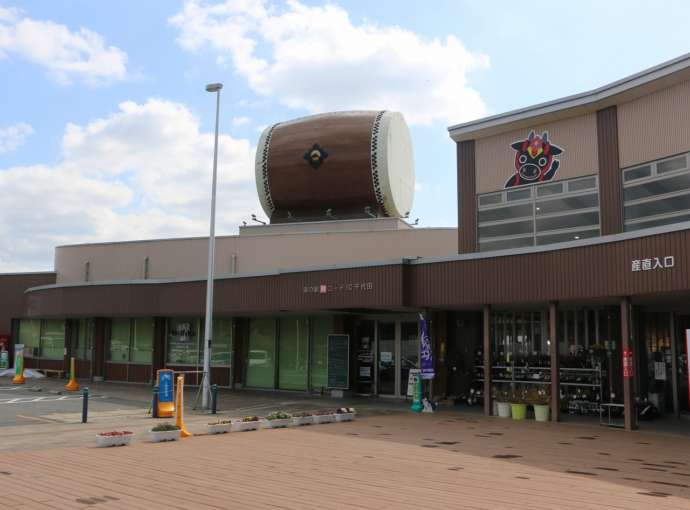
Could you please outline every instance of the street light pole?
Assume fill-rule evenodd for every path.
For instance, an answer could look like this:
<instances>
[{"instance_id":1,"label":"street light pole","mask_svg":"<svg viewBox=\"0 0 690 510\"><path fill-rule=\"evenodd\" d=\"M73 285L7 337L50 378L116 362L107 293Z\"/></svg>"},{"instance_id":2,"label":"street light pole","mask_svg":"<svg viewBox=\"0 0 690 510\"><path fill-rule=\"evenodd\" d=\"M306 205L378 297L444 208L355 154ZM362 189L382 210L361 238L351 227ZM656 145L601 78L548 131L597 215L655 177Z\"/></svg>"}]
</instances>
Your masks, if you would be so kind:
<instances>
[{"instance_id":1,"label":"street light pole","mask_svg":"<svg viewBox=\"0 0 690 510\"><path fill-rule=\"evenodd\" d=\"M213 167L210 224L209 246L208 251L208 271L206 301L205 328L205 334L203 364L202 393L202 408L209 409L210 384L210 359L212 343L213 319L214 264L215 246L215 218L216 196L217 165L218 147L219 121L220 90L222 89L222 83L214 83L206 86L206 92L216 92L216 113Z\"/></svg>"}]
</instances>

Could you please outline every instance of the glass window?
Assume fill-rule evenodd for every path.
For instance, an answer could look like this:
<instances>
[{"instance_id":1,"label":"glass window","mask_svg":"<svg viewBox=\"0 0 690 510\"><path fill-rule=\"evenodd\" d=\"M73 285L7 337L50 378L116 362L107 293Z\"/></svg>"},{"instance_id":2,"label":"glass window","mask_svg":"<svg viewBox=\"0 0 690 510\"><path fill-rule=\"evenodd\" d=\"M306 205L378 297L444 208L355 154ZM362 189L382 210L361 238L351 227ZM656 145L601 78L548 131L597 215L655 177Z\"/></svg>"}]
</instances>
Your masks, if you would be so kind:
<instances>
[{"instance_id":1,"label":"glass window","mask_svg":"<svg viewBox=\"0 0 690 510\"><path fill-rule=\"evenodd\" d=\"M40 353L39 349L40 345L40 338L41 320L37 319L23 319L20 321L19 334L19 339L17 343L25 345L25 352L28 357L39 357Z\"/></svg>"},{"instance_id":2,"label":"glass window","mask_svg":"<svg viewBox=\"0 0 690 510\"><path fill-rule=\"evenodd\" d=\"M626 231L632 231L639 230L645 228L650 228L664 225L686 221L690 221L690 214L684 214L682 215L670 216L643 222L630 223L626 225Z\"/></svg>"},{"instance_id":3,"label":"glass window","mask_svg":"<svg viewBox=\"0 0 690 510\"><path fill-rule=\"evenodd\" d=\"M480 238L491 237L495 237L524 234L532 234L534 225L532 220L522 221L498 224L498 225L483 226L479 228L479 234Z\"/></svg>"},{"instance_id":4,"label":"glass window","mask_svg":"<svg viewBox=\"0 0 690 510\"><path fill-rule=\"evenodd\" d=\"M41 333L41 358L44 359L60 360L64 359L65 339L65 324L64 320L44 320Z\"/></svg>"},{"instance_id":5,"label":"glass window","mask_svg":"<svg viewBox=\"0 0 690 510\"><path fill-rule=\"evenodd\" d=\"M492 194L483 195L479 197L479 206L498 204L502 203L502 193L496 193Z\"/></svg>"},{"instance_id":6,"label":"glass window","mask_svg":"<svg viewBox=\"0 0 690 510\"><path fill-rule=\"evenodd\" d=\"M624 181L626 182L647 177L651 176L651 165L646 165L641 167L629 169L624 171Z\"/></svg>"},{"instance_id":7,"label":"glass window","mask_svg":"<svg viewBox=\"0 0 690 510\"><path fill-rule=\"evenodd\" d=\"M167 351L167 364L172 365L178 364L187 365L199 365L200 335L200 320L188 318L176 318L168 320Z\"/></svg>"},{"instance_id":8,"label":"glass window","mask_svg":"<svg viewBox=\"0 0 690 510\"><path fill-rule=\"evenodd\" d=\"M575 231L546 235L541 235L537 236L537 245L543 245L576 240L596 237L600 235L600 230L598 229Z\"/></svg>"},{"instance_id":9,"label":"glass window","mask_svg":"<svg viewBox=\"0 0 690 510\"><path fill-rule=\"evenodd\" d=\"M309 335L307 318L296 317L281 318L279 322L279 389L306 390L307 384Z\"/></svg>"},{"instance_id":10,"label":"glass window","mask_svg":"<svg viewBox=\"0 0 690 510\"><path fill-rule=\"evenodd\" d=\"M115 318L111 320L109 348L107 361L127 363L129 360L130 330L130 319L126 318Z\"/></svg>"},{"instance_id":11,"label":"glass window","mask_svg":"<svg viewBox=\"0 0 690 510\"><path fill-rule=\"evenodd\" d=\"M547 200L537 201L537 214L549 214L561 212L565 212L589 208L593 208L598 206L598 194L588 194L586 195L573 196Z\"/></svg>"},{"instance_id":12,"label":"glass window","mask_svg":"<svg viewBox=\"0 0 690 510\"><path fill-rule=\"evenodd\" d=\"M534 240L532 236L527 237L515 238L488 242L480 242L480 251L488 251L509 249L533 246L534 244Z\"/></svg>"},{"instance_id":13,"label":"glass window","mask_svg":"<svg viewBox=\"0 0 690 510\"><path fill-rule=\"evenodd\" d=\"M599 224L599 212L590 212L588 213L583 213L537 219L537 231L540 233L546 231L569 228L597 225Z\"/></svg>"},{"instance_id":14,"label":"glass window","mask_svg":"<svg viewBox=\"0 0 690 510\"><path fill-rule=\"evenodd\" d=\"M677 170L681 170L687 168L686 157L685 155L679 157L663 161L658 163L657 168L657 173L660 174Z\"/></svg>"},{"instance_id":15,"label":"glass window","mask_svg":"<svg viewBox=\"0 0 690 510\"><path fill-rule=\"evenodd\" d=\"M213 334L211 360L211 365L215 366L230 367L232 358L232 319L213 319ZM203 353L200 355L203 357Z\"/></svg>"},{"instance_id":16,"label":"glass window","mask_svg":"<svg viewBox=\"0 0 690 510\"><path fill-rule=\"evenodd\" d=\"M263 388L274 388L274 382L276 320L271 318L250 319L249 346L246 380L246 385L250 387Z\"/></svg>"},{"instance_id":17,"label":"glass window","mask_svg":"<svg viewBox=\"0 0 690 510\"><path fill-rule=\"evenodd\" d=\"M626 187L624 191L624 201L630 201L683 190L690 189L690 173L683 174L669 177L664 179L642 183L635 186Z\"/></svg>"},{"instance_id":18,"label":"glass window","mask_svg":"<svg viewBox=\"0 0 690 510\"><path fill-rule=\"evenodd\" d=\"M532 204L521 204L523 205L518 205L478 211L478 222L483 223L481 222L497 221L527 217L531 217L533 213L533 208Z\"/></svg>"},{"instance_id":19,"label":"glass window","mask_svg":"<svg viewBox=\"0 0 690 510\"><path fill-rule=\"evenodd\" d=\"M549 196L559 194L563 192L563 183L555 183L553 184L549 184L541 185L537 187L537 196L541 197L544 196Z\"/></svg>"},{"instance_id":20,"label":"glass window","mask_svg":"<svg viewBox=\"0 0 690 510\"><path fill-rule=\"evenodd\" d=\"M568 192L574 192L596 188L596 177L590 177L585 179L580 179L569 181L568 186Z\"/></svg>"},{"instance_id":21,"label":"glass window","mask_svg":"<svg viewBox=\"0 0 690 510\"><path fill-rule=\"evenodd\" d=\"M145 318L143 319L135 319L133 322L133 329L131 359L130 361L134 363L143 363L150 364L152 361L154 326L154 320L151 318Z\"/></svg>"},{"instance_id":22,"label":"glass window","mask_svg":"<svg viewBox=\"0 0 690 510\"><path fill-rule=\"evenodd\" d=\"M524 189L512 191L507 191L507 200L512 201L525 200L531 198L531 188Z\"/></svg>"},{"instance_id":23,"label":"glass window","mask_svg":"<svg viewBox=\"0 0 690 510\"><path fill-rule=\"evenodd\" d=\"M76 343L73 347L72 351L74 356L78 359L83 360L91 360L91 353L93 333L94 321L90 319L79 319L76 324L77 329L76 336Z\"/></svg>"},{"instance_id":24,"label":"glass window","mask_svg":"<svg viewBox=\"0 0 690 510\"><path fill-rule=\"evenodd\" d=\"M655 215L668 214L690 209L690 195L682 195L648 202L640 204L625 206L625 216L626 220L640 218Z\"/></svg>"},{"instance_id":25,"label":"glass window","mask_svg":"<svg viewBox=\"0 0 690 510\"><path fill-rule=\"evenodd\" d=\"M333 333L333 317L327 317L319 316L313 318L313 331L311 353L311 387L317 389L327 386L327 343L328 335Z\"/></svg>"}]
</instances>

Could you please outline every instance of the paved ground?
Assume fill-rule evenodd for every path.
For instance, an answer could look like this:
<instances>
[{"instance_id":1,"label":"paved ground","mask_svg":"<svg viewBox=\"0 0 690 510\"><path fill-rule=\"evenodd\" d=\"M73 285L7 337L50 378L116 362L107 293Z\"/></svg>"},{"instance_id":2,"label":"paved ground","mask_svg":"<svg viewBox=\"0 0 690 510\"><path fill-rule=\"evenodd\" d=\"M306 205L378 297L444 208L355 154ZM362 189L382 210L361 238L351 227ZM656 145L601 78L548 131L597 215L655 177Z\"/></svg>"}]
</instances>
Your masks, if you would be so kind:
<instances>
[{"instance_id":1,"label":"paved ground","mask_svg":"<svg viewBox=\"0 0 690 510\"><path fill-rule=\"evenodd\" d=\"M190 412L185 422L196 436L175 443L151 444L145 438L152 421L146 414L149 394L148 388L120 385L92 386L92 392L104 398L93 400L89 423L79 424L81 400L23 400L32 395L56 397L61 383L43 380L35 390L11 390L0 384L0 441L0 507L129 509L172 508L186 509L227 508L349 508L402 509L408 508L537 509L690 509L690 438L676 435L608 429L590 424L518 422L447 410L431 415L412 415L405 405L390 401L358 401L360 414L355 422L211 436L204 435L209 416ZM272 393L239 392L222 394L221 415L263 414L274 409L310 409L338 405L344 401ZM94 436L99 430L130 429L137 435L130 447L97 449ZM36 418L9 424L13 412ZM192 390L186 397L189 405L195 396Z\"/></svg>"}]
</instances>

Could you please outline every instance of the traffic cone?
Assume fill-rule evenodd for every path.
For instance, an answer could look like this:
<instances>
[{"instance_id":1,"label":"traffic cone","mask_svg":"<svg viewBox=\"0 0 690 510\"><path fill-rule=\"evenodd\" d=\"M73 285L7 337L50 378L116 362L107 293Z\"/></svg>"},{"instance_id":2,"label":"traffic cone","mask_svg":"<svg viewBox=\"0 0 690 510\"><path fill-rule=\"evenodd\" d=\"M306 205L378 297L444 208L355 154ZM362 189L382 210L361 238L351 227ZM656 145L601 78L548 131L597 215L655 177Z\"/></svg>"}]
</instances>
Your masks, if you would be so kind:
<instances>
[{"instance_id":1,"label":"traffic cone","mask_svg":"<svg viewBox=\"0 0 690 510\"><path fill-rule=\"evenodd\" d=\"M65 386L65 390L70 391L78 391L80 387L76 380L76 372L75 367L76 361L73 356L70 361L70 378L68 382Z\"/></svg>"},{"instance_id":2,"label":"traffic cone","mask_svg":"<svg viewBox=\"0 0 690 510\"><path fill-rule=\"evenodd\" d=\"M16 385L25 384L24 369L24 359L23 352L20 351L15 353L15 375L12 380L12 384Z\"/></svg>"},{"instance_id":3,"label":"traffic cone","mask_svg":"<svg viewBox=\"0 0 690 510\"><path fill-rule=\"evenodd\" d=\"M183 403L184 379L184 375L179 375L177 379L176 412L176 425L180 430L180 436L181 438L192 436L192 434L186 428L184 424L183 417Z\"/></svg>"}]
</instances>

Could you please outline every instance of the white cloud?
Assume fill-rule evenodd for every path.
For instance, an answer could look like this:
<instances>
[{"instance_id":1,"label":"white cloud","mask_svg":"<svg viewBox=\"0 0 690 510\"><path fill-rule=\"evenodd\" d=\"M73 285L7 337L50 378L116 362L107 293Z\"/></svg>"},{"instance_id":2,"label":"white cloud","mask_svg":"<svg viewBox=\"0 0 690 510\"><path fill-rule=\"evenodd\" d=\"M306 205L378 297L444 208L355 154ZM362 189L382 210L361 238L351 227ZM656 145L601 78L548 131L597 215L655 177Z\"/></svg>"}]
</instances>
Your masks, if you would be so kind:
<instances>
[{"instance_id":1,"label":"white cloud","mask_svg":"<svg viewBox=\"0 0 690 510\"><path fill-rule=\"evenodd\" d=\"M96 84L111 80L119 80L127 77L127 54L116 47L106 45L104 38L99 34L83 27L71 32L67 26L48 21L41 21L22 16L19 10L0 7L0 58L16 55L46 69L50 75L62 83L69 83L72 77L78 77L90 84Z\"/></svg>"},{"instance_id":2,"label":"white cloud","mask_svg":"<svg viewBox=\"0 0 690 510\"><path fill-rule=\"evenodd\" d=\"M20 123L4 128L0 128L0 154L15 151L19 146L23 145L27 137L33 133L32 127L26 123Z\"/></svg>"},{"instance_id":3,"label":"white cloud","mask_svg":"<svg viewBox=\"0 0 690 510\"><path fill-rule=\"evenodd\" d=\"M243 116L232 117L232 123L233 127L239 127L247 124L250 123L251 119L249 117Z\"/></svg>"},{"instance_id":4,"label":"white cloud","mask_svg":"<svg viewBox=\"0 0 690 510\"><path fill-rule=\"evenodd\" d=\"M207 235L210 200L213 133L200 131L199 120L182 104L150 98L146 103L125 102L112 114L84 125L68 124L63 135L63 159L55 166L39 165L0 169L0 201L3 205L3 213L0 217L0 238L13 240L0 250L0 272L21 269L48 269L51 264L54 246L58 244L197 235ZM229 233L253 212L261 212L256 195L253 172L254 149L248 141L221 135L219 141L217 228L219 233Z\"/></svg>"},{"instance_id":5,"label":"white cloud","mask_svg":"<svg viewBox=\"0 0 690 510\"><path fill-rule=\"evenodd\" d=\"M488 67L488 57L468 50L455 36L449 35L444 40L424 38L413 32L396 26L382 26L366 22L355 24L344 9L336 5L306 6L294 0L289 0L283 12L267 7L264 2L245 0L228 0L219 4L208 5L197 0L190 0L169 22L179 30L178 43L192 52L208 46L218 52L223 63L226 55L231 58L236 71L245 78L256 93L277 98L288 107L315 112L343 109L384 109L401 111L411 124L427 124L437 121L455 123L485 115L485 105L478 92L468 85L467 75L472 71Z\"/></svg>"}]
</instances>

